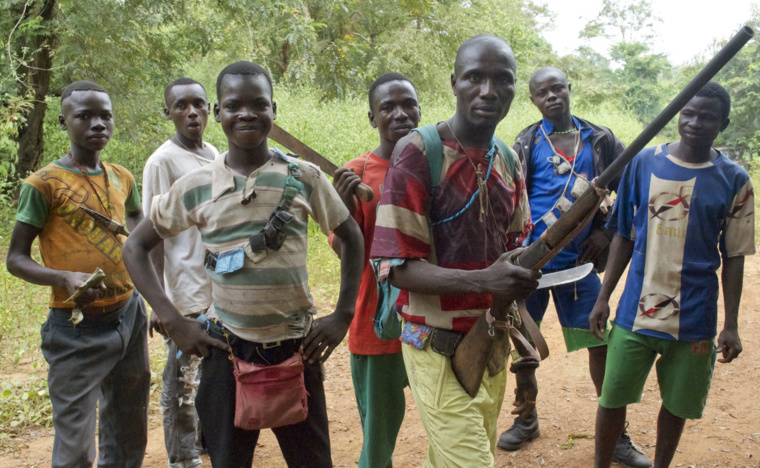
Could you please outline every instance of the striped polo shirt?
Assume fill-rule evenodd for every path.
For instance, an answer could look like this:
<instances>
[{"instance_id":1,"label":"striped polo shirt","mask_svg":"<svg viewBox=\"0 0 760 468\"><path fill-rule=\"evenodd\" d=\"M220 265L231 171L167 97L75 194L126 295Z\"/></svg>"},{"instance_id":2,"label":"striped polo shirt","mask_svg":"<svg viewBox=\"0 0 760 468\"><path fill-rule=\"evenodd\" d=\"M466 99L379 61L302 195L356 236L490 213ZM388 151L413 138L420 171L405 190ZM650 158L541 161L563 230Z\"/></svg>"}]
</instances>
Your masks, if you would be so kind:
<instances>
[{"instance_id":1,"label":"striped polo shirt","mask_svg":"<svg viewBox=\"0 0 760 468\"><path fill-rule=\"evenodd\" d=\"M288 173L288 162L297 162L301 171L304 188L296 197L290 210L295 217L285 228L286 239L279 251L268 249L266 257L257 263L245 256L242 269L219 275L213 269L205 268L212 281L213 306L209 311L209 317L218 317L231 332L245 340L262 343L304 337L316 311L308 286L306 263L309 215L325 234L339 226L350 214L329 181L315 165L272 150L274 156L246 178L225 166L226 152L207 166L191 172L176 181L168 193L154 197L149 216L161 238L171 237L195 225L207 250L212 253L224 253L245 247L250 236L259 233L280 201Z\"/></svg>"}]
</instances>

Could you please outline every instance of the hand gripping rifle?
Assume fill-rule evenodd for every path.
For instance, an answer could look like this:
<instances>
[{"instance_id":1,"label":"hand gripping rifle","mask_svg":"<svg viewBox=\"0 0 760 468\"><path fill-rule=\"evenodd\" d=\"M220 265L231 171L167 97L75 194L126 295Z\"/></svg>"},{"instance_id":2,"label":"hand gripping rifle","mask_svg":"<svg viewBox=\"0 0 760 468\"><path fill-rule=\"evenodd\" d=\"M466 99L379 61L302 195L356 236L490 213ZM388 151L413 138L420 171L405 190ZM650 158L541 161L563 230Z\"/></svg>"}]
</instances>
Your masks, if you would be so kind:
<instances>
[{"instance_id":1,"label":"hand gripping rifle","mask_svg":"<svg viewBox=\"0 0 760 468\"><path fill-rule=\"evenodd\" d=\"M301 156L303 159L316 165L324 172L332 176L339 167L280 127L274 122L268 137L293 152ZM362 200L366 202L373 200L373 192L372 188L362 183L357 186L354 193Z\"/></svg>"},{"instance_id":2,"label":"hand gripping rifle","mask_svg":"<svg viewBox=\"0 0 760 468\"><path fill-rule=\"evenodd\" d=\"M596 187L603 188L615 177L622 172L624 168L649 142L696 94L699 90L717 74L726 64L752 37L755 32L746 25L735 35L676 97L610 165L596 180ZM515 260L515 264L537 271L568 244L594 215L600 204L602 198L593 187L589 187L557 221L553 224ZM489 334L489 326L484 313L476 322L471 330L463 339L452 358L452 369L462 387L473 398L477 393L489 361L501 360L503 370L504 349L509 350L506 333ZM495 297L491 315L497 318L506 316L510 303Z\"/></svg>"}]
</instances>

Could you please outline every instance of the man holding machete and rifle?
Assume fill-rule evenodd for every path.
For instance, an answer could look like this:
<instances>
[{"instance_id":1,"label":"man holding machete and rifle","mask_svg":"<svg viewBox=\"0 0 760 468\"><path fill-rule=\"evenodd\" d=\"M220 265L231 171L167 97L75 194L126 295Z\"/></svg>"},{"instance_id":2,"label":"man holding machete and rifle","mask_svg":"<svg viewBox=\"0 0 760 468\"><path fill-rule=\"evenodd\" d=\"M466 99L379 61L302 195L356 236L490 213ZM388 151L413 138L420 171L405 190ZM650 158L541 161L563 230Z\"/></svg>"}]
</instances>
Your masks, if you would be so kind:
<instances>
[{"instance_id":1,"label":"man holding machete and rifle","mask_svg":"<svg viewBox=\"0 0 760 468\"><path fill-rule=\"evenodd\" d=\"M513 52L506 42L494 35L478 35L460 45L451 77L452 89L457 99L456 112L452 118L436 125L432 130L438 141L437 153L416 130L400 140L394 150L378 210L371 256L381 258L381 274L389 269L391 283L402 290L395 308L403 316L402 352L412 392L429 440L425 466L493 466L497 420L504 396L506 381L502 358L501 372L483 377L473 399L467 394L452 373L451 356L476 319L491 307L493 295L503 302L525 297L537 287L540 273L513 265L514 251L530 229L530 216L524 183L516 156L509 150L504 153L494 139L495 128L508 112L515 93L516 64ZM437 157L439 171L431 170L432 162ZM502 313L494 318L503 323L507 317Z\"/></svg>"}]
</instances>

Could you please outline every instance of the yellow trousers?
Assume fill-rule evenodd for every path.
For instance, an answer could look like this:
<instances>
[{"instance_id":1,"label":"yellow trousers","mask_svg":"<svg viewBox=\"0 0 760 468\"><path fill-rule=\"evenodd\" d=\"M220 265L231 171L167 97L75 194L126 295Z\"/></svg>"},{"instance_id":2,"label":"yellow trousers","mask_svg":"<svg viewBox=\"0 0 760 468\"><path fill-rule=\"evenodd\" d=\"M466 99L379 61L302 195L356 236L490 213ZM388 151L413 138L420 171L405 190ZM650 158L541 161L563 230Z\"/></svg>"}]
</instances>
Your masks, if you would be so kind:
<instances>
[{"instance_id":1,"label":"yellow trousers","mask_svg":"<svg viewBox=\"0 0 760 468\"><path fill-rule=\"evenodd\" d=\"M506 370L492 378L486 372L476 398L471 398L459 384L451 368L450 358L434 352L428 344L422 352L409 345L403 344L402 352L411 390L429 440L424 468L465 467L493 467L497 425L506 387Z\"/></svg>"}]
</instances>

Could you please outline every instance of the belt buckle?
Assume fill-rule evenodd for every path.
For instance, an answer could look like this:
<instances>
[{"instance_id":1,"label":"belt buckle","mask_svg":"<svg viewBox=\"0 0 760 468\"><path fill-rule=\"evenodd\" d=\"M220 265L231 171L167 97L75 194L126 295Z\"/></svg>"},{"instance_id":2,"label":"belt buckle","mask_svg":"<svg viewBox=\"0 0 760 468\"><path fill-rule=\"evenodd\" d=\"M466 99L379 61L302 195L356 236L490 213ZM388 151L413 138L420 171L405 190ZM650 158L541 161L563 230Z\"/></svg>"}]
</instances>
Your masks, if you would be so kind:
<instances>
[{"instance_id":1,"label":"belt buckle","mask_svg":"<svg viewBox=\"0 0 760 468\"><path fill-rule=\"evenodd\" d=\"M262 343L262 349L268 349L277 347L281 346L281 341L275 341L277 342Z\"/></svg>"}]
</instances>

